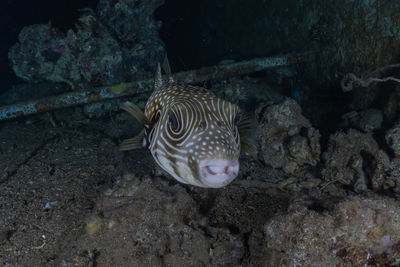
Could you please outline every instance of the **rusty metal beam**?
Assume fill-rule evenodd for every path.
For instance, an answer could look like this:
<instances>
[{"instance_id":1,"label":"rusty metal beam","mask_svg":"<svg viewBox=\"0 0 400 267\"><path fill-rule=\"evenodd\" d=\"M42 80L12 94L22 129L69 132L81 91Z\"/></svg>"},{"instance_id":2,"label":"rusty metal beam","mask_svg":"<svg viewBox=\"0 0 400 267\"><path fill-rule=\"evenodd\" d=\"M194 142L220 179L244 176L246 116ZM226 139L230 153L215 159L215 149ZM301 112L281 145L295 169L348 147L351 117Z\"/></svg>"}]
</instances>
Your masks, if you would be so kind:
<instances>
[{"instance_id":1,"label":"rusty metal beam","mask_svg":"<svg viewBox=\"0 0 400 267\"><path fill-rule=\"evenodd\" d=\"M86 104L120 97L145 93L150 93L153 89L153 79L137 81L111 86L102 87L87 91L77 91L37 100L0 107L0 121L54 110ZM175 80L190 83L196 83L214 79L225 79L229 77L247 74L254 72L261 71L268 68L287 66L293 64L311 61L314 55L310 52L300 54L294 54L263 58L258 58L246 61L242 61L237 63L207 67L196 70L182 72L174 74Z\"/></svg>"}]
</instances>

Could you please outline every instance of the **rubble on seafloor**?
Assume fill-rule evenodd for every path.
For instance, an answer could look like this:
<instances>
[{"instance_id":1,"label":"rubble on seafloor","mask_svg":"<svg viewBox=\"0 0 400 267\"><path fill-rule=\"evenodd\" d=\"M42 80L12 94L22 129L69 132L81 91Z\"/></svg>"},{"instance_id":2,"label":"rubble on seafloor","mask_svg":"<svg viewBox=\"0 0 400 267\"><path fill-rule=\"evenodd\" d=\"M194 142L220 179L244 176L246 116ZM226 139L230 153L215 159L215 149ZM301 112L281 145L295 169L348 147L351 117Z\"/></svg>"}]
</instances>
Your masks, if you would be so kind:
<instances>
[{"instance_id":1,"label":"rubble on seafloor","mask_svg":"<svg viewBox=\"0 0 400 267\"><path fill-rule=\"evenodd\" d=\"M293 202L286 212L280 215L276 215L264 224L265 241L265 262L266 266L318 266L397 266L400 262L400 205L398 201L390 198L371 195L365 196L353 196L326 206L315 203L309 200L299 199Z\"/></svg>"},{"instance_id":2,"label":"rubble on seafloor","mask_svg":"<svg viewBox=\"0 0 400 267\"><path fill-rule=\"evenodd\" d=\"M95 259L106 266L110 266L121 260L114 257L123 257L125 261L134 266L166 265L177 266L214 265L238 265L243 257L245 250L241 235L230 231L226 227L210 226L208 220L205 216L198 213L199 203L194 200L183 187L177 184L168 186L166 181L162 181L156 178L146 177L138 177L128 174L117 181L113 188L104 192L104 197L97 204L96 210L101 212L101 216L93 214L86 222L88 234L80 236L76 251L94 251L100 247L103 247L102 253ZM131 248L128 252L125 248L127 246ZM125 214L122 218L121 211ZM72 253L66 249L66 253ZM85 258L82 254L79 258ZM114 240L111 244L109 240ZM67 261L62 262L67 265Z\"/></svg>"}]
</instances>

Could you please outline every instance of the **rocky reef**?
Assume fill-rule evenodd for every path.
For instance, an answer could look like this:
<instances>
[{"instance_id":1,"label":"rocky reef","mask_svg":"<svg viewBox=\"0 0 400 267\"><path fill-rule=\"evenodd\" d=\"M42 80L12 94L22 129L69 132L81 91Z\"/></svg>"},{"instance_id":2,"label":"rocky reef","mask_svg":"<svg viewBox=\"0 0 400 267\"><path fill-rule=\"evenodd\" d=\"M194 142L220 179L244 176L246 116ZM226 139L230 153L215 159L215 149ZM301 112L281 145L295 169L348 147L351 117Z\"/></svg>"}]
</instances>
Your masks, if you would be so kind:
<instances>
[{"instance_id":1,"label":"rocky reef","mask_svg":"<svg viewBox=\"0 0 400 267\"><path fill-rule=\"evenodd\" d=\"M158 29L161 25L153 20L154 10L161 5L164 1L148 1L142 2L133 0L127 1L117 1L106 0L98 2L97 11L85 10L76 23L75 29L70 29L65 33L49 24L44 24L25 26L19 35L19 41L9 50L9 57L13 69L17 76L28 82L36 83L43 81L66 83L72 88L94 87L147 77L154 71L156 65L163 57L165 53L163 43L158 36Z\"/></svg>"}]
</instances>

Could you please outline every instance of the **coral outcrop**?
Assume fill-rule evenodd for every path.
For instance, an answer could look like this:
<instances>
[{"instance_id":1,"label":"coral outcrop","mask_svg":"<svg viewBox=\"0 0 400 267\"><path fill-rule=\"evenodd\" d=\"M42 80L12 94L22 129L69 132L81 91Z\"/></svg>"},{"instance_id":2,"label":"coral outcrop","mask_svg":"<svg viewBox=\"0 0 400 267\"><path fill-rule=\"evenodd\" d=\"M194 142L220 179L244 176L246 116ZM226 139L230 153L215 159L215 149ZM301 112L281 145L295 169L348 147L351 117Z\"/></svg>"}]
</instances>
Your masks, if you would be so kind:
<instances>
[{"instance_id":1,"label":"coral outcrop","mask_svg":"<svg viewBox=\"0 0 400 267\"><path fill-rule=\"evenodd\" d=\"M256 112L258 117L259 125L257 139L261 148L261 156L266 163L274 168L282 168L286 173L298 176L303 176L308 167L316 166L320 159L320 146L319 141L320 135L318 130L312 127L311 123L301 113L301 108L293 99L288 99L280 104L267 104L260 106Z\"/></svg>"},{"instance_id":2,"label":"coral outcrop","mask_svg":"<svg viewBox=\"0 0 400 267\"><path fill-rule=\"evenodd\" d=\"M85 86L95 86L106 85L138 78L149 77L156 65L162 58L164 54L164 45L157 35L160 24L154 21L152 15L155 9L164 2L159 0L142 2L124 0L116 1L104 0L99 2L97 13L89 10L81 16L76 24L76 30L71 29L64 33L49 24L43 24L27 26L20 32L18 42L9 50L9 57L13 69L17 76L29 82L35 82L48 81L66 83L73 88L79 88Z\"/></svg>"}]
</instances>

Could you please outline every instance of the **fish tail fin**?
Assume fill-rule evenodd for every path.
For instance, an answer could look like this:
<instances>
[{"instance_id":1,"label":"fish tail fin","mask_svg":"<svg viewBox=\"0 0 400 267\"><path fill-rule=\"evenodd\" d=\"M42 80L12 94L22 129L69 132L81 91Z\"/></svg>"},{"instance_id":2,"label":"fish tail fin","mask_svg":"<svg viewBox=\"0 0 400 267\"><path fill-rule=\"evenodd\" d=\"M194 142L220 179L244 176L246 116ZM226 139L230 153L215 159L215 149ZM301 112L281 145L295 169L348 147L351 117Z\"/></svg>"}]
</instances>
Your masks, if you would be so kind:
<instances>
[{"instance_id":1,"label":"fish tail fin","mask_svg":"<svg viewBox=\"0 0 400 267\"><path fill-rule=\"evenodd\" d=\"M126 101L119 107L123 110L127 112L135 118L142 126L146 125L150 125L150 123L149 121L141 109L136 105L128 101Z\"/></svg>"},{"instance_id":2,"label":"fish tail fin","mask_svg":"<svg viewBox=\"0 0 400 267\"><path fill-rule=\"evenodd\" d=\"M127 151L135 149L142 148L143 146L144 134L144 130L142 130L141 133L136 136L135 137L123 140L120 145L119 148L120 151Z\"/></svg>"}]
</instances>

